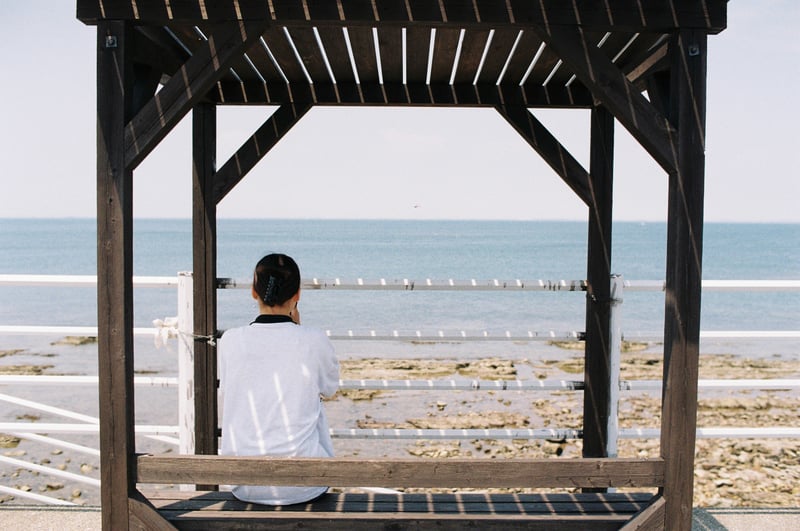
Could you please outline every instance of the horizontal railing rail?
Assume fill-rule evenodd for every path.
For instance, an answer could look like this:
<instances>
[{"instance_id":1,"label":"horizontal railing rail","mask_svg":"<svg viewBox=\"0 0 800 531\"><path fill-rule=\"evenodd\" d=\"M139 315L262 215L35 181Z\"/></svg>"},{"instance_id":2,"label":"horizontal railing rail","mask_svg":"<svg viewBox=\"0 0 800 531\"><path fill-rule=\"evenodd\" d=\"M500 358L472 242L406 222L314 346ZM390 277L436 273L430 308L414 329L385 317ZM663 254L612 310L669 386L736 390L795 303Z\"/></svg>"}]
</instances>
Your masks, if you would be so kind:
<instances>
[{"instance_id":1,"label":"horizontal railing rail","mask_svg":"<svg viewBox=\"0 0 800 531\"><path fill-rule=\"evenodd\" d=\"M309 290L477 291L502 291L585 292L588 284L581 280L421 279L312 279L304 282L302 288ZM422 342L467 341L580 341L584 333L579 331L443 330L352 330L326 331L331 340L410 341ZM530 439L564 440L582 438L581 430L568 428L449 429L366 428L362 429L331 429L332 437L343 439ZM472 380L465 379L413 380L353 380L340 380L340 389L411 391L438 390L471 391L582 391L583 381L561 380ZM98 450L42 434L96 434L99 429L98 419L59 408L0 394L0 399L78 421L72 423L0 422L0 431L19 437L55 445L81 453L97 456ZM0 286L59 287L93 288L98 284L94 275L16 275L0 274ZM705 427L697 429L697 438L800 438L800 428L780 427ZM700 390L791 390L800 388L800 379L710 379L698 381ZM800 280L707 280L702 283L703 291L800 291ZM97 385L97 376L0 375L0 385ZM0 335L56 335L97 336L97 326L48 326L0 325ZM700 339L800 339L800 330L704 331ZM171 444L179 444L180 427L169 425L136 425L136 434ZM181 277L135 276L133 282L135 288L164 288L181 290ZM138 336L191 336L190 332L180 330L181 325L159 322L154 328L136 327L133 333ZM665 283L661 281L619 279L618 298L621 303L621 291L664 291ZM614 380L611 387L622 391L660 391L662 384L659 380ZM77 481L67 472L3 456L0 463ZM610 436L621 439L660 437L660 430L655 428L610 429ZM181 383L181 377L135 376L135 386L178 387ZM71 504L65 501L0 485L0 492L48 503ZM217 282L219 289L250 289L250 280L220 278ZM619 340L659 341L660 335L633 332L619 335ZM83 477L85 484L94 485L97 480Z\"/></svg>"}]
</instances>

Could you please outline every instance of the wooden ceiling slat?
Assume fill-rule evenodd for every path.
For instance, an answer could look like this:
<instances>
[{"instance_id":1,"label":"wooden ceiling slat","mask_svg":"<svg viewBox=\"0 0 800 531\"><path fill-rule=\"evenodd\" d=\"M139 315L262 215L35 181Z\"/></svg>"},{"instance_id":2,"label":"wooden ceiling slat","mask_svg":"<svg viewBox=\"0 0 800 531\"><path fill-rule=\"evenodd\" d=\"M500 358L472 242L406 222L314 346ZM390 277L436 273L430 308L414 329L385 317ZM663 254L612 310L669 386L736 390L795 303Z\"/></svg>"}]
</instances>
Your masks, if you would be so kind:
<instances>
[{"instance_id":1,"label":"wooden ceiling slat","mask_svg":"<svg viewBox=\"0 0 800 531\"><path fill-rule=\"evenodd\" d=\"M330 65L337 83L340 84L353 83L355 79L346 44L342 29L337 27L320 27L318 30L322 42Z\"/></svg>"},{"instance_id":2,"label":"wooden ceiling slat","mask_svg":"<svg viewBox=\"0 0 800 531\"><path fill-rule=\"evenodd\" d=\"M458 68L454 80L454 84L472 83L480 63L482 56L489 34L489 30L467 30L464 36Z\"/></svg>"},{"instance_id":3,"label":"wooden ceiling slat","mask_svg":"<svg viewBox=\"0 0 800 531\"><path fill-rule=\"evenodd\" d=\"M271 27L265 33L263 37L273 55L290 83L307 83L307 80L297 59L284 33L282 28Z\"/></svg>"},{"instance_id":4,"label":"wooden ceiling slat","mask_svg":"<svg viewBox=\"0 0 800 531\"><path fill-rule=\"evenodd\" d=\"M496 30L495 32L480 74L479 82L488 83L495 83L499 77L519 32L515 29Z\"/></svg>"},{"instance_id":5,"label":"wooden ceiling slat","mask_svg":"<svg viewBox=\"0 0 800 531\"><path fill-rule=\"evenodd\" d=\"M382 22L407 22L409 19L409 15L404 2L395 0L375 0L375 7L378 13L379 19Z\"/></svg>"},{"instance_id":6,"label":"wooden ceiling slat","mask_svg":"<svg viewBox=\"0 0 800 531\"><path fill-rule=\"evenodd\" d=\"M479 13L479 21L483 23L498 23L502 24L510 22L510 19L506 2L481 2L476 4L476 7Z\"/></svg>"},{"instance_id":7,"label":"wooden ceiling slat","mask_svg":"<svg viewBox=\"0 0 800 531\"><path fill-rule=\"evenodd\" d=\"M408 83L424 83L427 75L427 71L428 57L430 45L430 29L419 27L409 27L406 33L406 68Z\"/></svg>"},{"instance_id":8,"label":"wooden ceiling slat","mask_svg":"<svg viewBox=\"0 0 800 531\"><path fill-rule=\"evenodd\" d=\"M578 19L582 26L600 31L610 30L638 32L670 32L679 28L696 29L717 33L727 26L727 0L647 0L616 0L612 2L567 2L563 0L476 0L472 2L465 0L375 0L375 10L378 14L378 21L370 4L365 0L342 0L342 7L349 25L359 24L371 25L377 22L409 23L409 5L415 24L440 24L444 20L440 6L444 6L446 19L465 24L489 24L523 26L532 24L541 25L575 25ZM333 11L337 3L332 0L321 2L306 0L239 0L229 3L194 0L170 0L171 19L194 23L202 23L203 11L199 8L202 4L206 17L213 13L218 22L237 20L265 21L272 20L285 25L309 23L316 24L338 20L338 14ZM77 0L77 18L91 25L100 20L137 20L148 23L165 24L170 21L165 0L136 0L136 14L131 0ZM475 6L478 16L469 15L469 8ZM274 7L274 14L270 12L270 6Z\"/></svg>"},{"instance_id":9,"label":"wooden ceiling slat","mask_svg":"<svg viewBox=\"0 0 800 531\"><path fill-rule=\"evenodd\" d=\"M248 52L248 56L253 63L253 66L257 69L259 74L268 82L275 82L284 83L283 77L277 69L260 42L256 42L250 49ZM249 74L247 77L251 77Z\"/></svg>"},{"instance_id":10,"label":"wooden ceiling slat","mask_svg":"<svg viewBox=\"0 0 800 531\"><path fill-rule=\"evenodd\" d=\"M431 76L431 83L449 83L452 72L460 34L460 29L443 29L441 28L436 30L435 43Z\"/></svg>"},{"instance_id":11,"label":"wooden ceiling slat","mask_svg":"<svg viewBox=\"0 0 800 531\"><path fill-rule=\"evenodd\" d=\"M443 21L441 8L438 1L424 0L406 0L406 1L410 8L412 20L423 20L435 22L439 22Z\"/></svg>"},{"instance_id":12,"label":"wooden ceiling slat","mask_svg":"<svg viewBox=\"0 0 800 531\"><path fill-rule=\"evenodd\" d=\"M473 2L466 2L463 0L440 0L445 9L448 23L473 23L477 22L477 15L474 4Z\"/></svg>"},{"instance_id":13,"label":"wooden ceiling slat","mask_svg":"<svg viewBox=\"0 0 800 531\"><path fill-rule=\"evenodd\" d=\"M377 30L378 36L378 45L380 49L380 56L383 79L386 84L402 82L403 63L402 50L402 31L400 27L382 27Z\"/></svg>"},{"instance_id":14,"label":"wooden ceiling slat","mask_svg":"<svg viewBox=\"0 0 800 531\"><path fill-rule=\"evenodd\" d=\"M376 55L374 46L372 29L363 27L348 28L348 33L360 81L363 83L377 83L379 79Z\"/></svg>"},{"instance_id":15,"label":"wooden ceiling slat","mask_svg":"<svg viewBox=\"0 0 800 531\"><path fill-rule=\"evenodd\" d=\"M640 33L634 44L620 54L616 62L624 71L628 71L640 63L643 57L647 57L650 53L648 50L662 38L663 34L650 34Z\"/></svg>"},{"instance_id":16,"label":"wooden ceiling slat","mask_svg":"<svg viewBox=\"0 0 800 531\"><path fill-rule=\"evenodd\" d=\"M266 7L268 6L274 9L275 20L279 22L286 20L298 20L302 21L307 20L306 13L303 0L281 0L277 1L273 0L269 2L262 2Z\"/></svg>"},{"instance_id":17,"label":"wooden ceiling slat","mask_svg":"<svg viewBox=\"0 0 800 531\"><path fill-rule=\"evenodd\" d=\"M319 21L338 21L341 19L337 2L329 1L325 2L315 1L307 1L306 4L312 20Z\"/></svg>"},{"instance_id":18,"label":"wooden ceiling slat","mask_svg":"<svg viewBox=\"0 0 800 531\"><path fill-rule=\"evenodd\" d=\"M346 20L366 20L364 21L374 20L374 12L371 0L341 0L342 9Z\"/></svg>"},{"instance_id":19,"label":"wooden ceiling slat","mask_svg":"<svg viewBox=\"0 0 800 531\"><path fill-rule=\"evenodd\" d=\"M502 82L515 83L520 83L537 52L542 42L533 32L528 31L524 31L516 48L512 62L509 64Z\"/></svg>"},{"instance_id":20,"label":"wooden ceiling slat","mask_svg":"<svg viewBox=\"0 0 800 531\"><path fill-rule=\"evenodd\" d=\"M515 84L498 85L491 83L478 85L466 84L453 85L437 83L430 86L418 83L406 86L400 83L390 83L382 85L371 83L358 86L351 83L337 85L338 95L330 84L314 84L312 93L308 85L287 86L283 82L263 84L250 81L240 84L229 79L219 82L221 94L213 93L209 96L215 101L231 104L261 104L306 103L326 105L341 105L351 103L401 105L421 105L444 106L461 105L493 107L504 103L508 105L522 105L534 108L590 108L594 101L592 95L582 84L574 83L569 90L531 86L520 87ZM261 101L253 101L253 95L266 93L268 97ZM245 99L243 95L243 91L251 99Z\"/></svg>"},{"instance_id":21,"label":"wooden ceiling slat","mask_svg":"<svg viewBox=\"0 0 800 531\"><path fill-rule=\"evenodd\" d=\"M559 62L559 57L554 53L552 49L547 46L546 45L526 81L526 86L541 86L550 74L555 66Z\"/></svg>"},{"instance_id":22,"label":"wooden ceiling slat","mask_svg":"<svg viewBox=\"0 0 800 531\"><path fill-rule=\"evenodd\" d=\"M323 82L332 82L321 51L318 44L315 36L311 28L293 28L290 32L291 38L311 78L314 83Z\"/></svg>"}]
</instances>

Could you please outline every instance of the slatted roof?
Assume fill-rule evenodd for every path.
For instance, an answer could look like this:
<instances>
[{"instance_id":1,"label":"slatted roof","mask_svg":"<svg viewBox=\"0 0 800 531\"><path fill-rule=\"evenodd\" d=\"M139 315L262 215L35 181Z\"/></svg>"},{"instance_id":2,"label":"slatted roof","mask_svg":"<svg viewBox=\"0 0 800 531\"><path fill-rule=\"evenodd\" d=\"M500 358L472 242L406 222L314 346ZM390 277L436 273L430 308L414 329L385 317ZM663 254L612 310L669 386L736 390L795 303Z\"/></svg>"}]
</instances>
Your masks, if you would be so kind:
<instances>
[{"instance_id":1,"label":"slatted roof","mask_svg":"<svg viewBox=\"0 0 800 531\"><path fill-rule=\"evenodd\" d=\"M78 0L78 18L91 25L99 20L121 19L135 21L141 53L135 60L160 72L164 81L175 74L195 52L205 46L220 22L240 21L242 29L259 33L206 96L217 104L270 104L293 103L328 104L463 105L521 104L530 107L590 107L593 101L592 94L550 44L548 36L564 27L576 28L634 83L656 70L665 68L668 34L678 28L698 28L710 33L721 31L726 24L725 1L691 0L648 1L640 0L609 1L517 0L350 0L328 1L294 0L242 0L222 3L199 0Z\"/></svg>"}]
</instances>

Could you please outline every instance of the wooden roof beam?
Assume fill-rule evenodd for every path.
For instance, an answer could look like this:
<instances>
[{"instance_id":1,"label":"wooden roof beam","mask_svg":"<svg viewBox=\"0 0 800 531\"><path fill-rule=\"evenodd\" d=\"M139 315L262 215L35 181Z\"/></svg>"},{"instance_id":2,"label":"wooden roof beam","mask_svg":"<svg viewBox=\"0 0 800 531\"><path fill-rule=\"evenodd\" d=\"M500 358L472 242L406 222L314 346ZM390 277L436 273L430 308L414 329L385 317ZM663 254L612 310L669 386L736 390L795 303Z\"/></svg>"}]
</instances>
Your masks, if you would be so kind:
<instances>
[{"instance_id":1,"label":"wooden roof beam","mask_svg":"<svg viewBox=\"0 0 800 531\"><path fill-rule=\"evenodd\" d=\"M306 0L240 0L233 2L142 0L77 0L77 18L88 24L110 19L132 20L149 24L164 24L178 22L197 24L209 21L259 21L293 25L348 24L387 24L420 25L457 24L461 26L553 26L566 25L587 27L599 31L671 32L679 28L701 29L715 34L727 26L727 0L647 0L629 0L609 2L566 2L562 0L478 0L472 3L422 0L395 2L346 1L310 2Z\"/></svg>"},{"instance_id":2,"label":"wooden roof beam","mask_svg":"<svg viewBox=\"0 0 800 531\"><path fill-rule=\"evenodd\" d=\"M454 84L440 83L428 85L417 83L406 84L395 82L383 83L340 83L336 85L328 83L314 83L313 87L307 84L288 84L281 82L236 82L221 80L208 96L219 104L246 105L278 105L283 103L333 105L458 106L491 107L499 105L521 105L529 107L576 108L591 108L594 101L592 94L580 84L573 84L569 87L558 87L506 84L487 83L475 85L471 83Z\"/></svg>"},{"instance_id":3,"label":"wooden roof beam","mask_svg":"<svg viewBox=\"0 0 800 531\"><path fill-rule=\"evenodd\" d=\"M214 196L217 204L228 194L312 107L308 104L284 104L275 111L262 125L237 151L220 169L215 175Z\"/></svg>"},{"instance_id":4,"label":"wooden roof beam","mask_svg":"<svg viewBox=\"0 0 800 531\"><path fill-rule=\"evenodd\" d=\"M540 36L570 67L581 82L589 88L597 99L611 111L616 118L649 153L668 174L676 171L677 163L674 150L675 140L675 130L665 117L651 104L629 80L623 72L599 49L585 38L585 34L580 28L550 26L549 29L533 28Z\"/></svg>"},{"instance_id":5,"label":"wooden roof beam","mask_svg":"<svg viewBox=\"0 0 800 531\"><path fill-rule=\"evenodd\" d=\"M498 106L497 110L509 123L553 169L580 198L587 205L592 205L592 196L588 173L583 167L570 153L528 109L522 106Z\"/></svg>"},{"instance_id":6,"label":"wooden roof beam","mask_svg":"<svg viewBox=\"0 0 800 531\"><path fill-rule=\"evenodd\" d=\"M195 53L171 78L167 83L138 113L125 127L125 161L127 169L132 170L143 160L193 106L204 98L209 90L227 71L229 66L236 58L241 56L250 44L261 36L263 25L239 23L208 36L208 40Z\"/></svg>"}]
</instances>

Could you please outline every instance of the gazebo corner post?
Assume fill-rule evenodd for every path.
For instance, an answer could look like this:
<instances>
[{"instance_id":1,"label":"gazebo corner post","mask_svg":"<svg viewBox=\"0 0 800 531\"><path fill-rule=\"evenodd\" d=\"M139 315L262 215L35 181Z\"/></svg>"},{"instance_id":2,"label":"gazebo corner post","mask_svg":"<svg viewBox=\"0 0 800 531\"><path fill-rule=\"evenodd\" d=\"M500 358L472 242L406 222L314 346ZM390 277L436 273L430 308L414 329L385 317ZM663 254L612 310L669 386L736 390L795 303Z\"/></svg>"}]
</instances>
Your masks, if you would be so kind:
<instances>
[{"instance_id":1,"label":"gazebo corner post","mask_svg":"<svg viewBox=\"0 0 800 531\"><path fill-rule=\"evenodd\" d=\"M134 81L131 58L132 26L126 21L101 21L97 27L97 265L99 412L102 524L104 530L124 530L129 528L129 500L136 492L133 368L133 252L132 171L125 164L125 126L132 113L132 96Z\"/></svg>"},{"instance_id":2,"label":"gazebo corner post","mask_svg":"<svg viewBox=\"0 0 800 531\"><path fill-rule=\"evenodd\" d=\"M670 45L671 53L670 119L677 130L675 146L676 172L669 174L668 221L665 305L664 360L664 381L662 397L661 454L665 461L665 482L663 492L666 503L665 529L690 531L692 522L694 458L696 438L701 296L705 154L705 137L707 34L700 30L683 30L673 35Z\"/></svg>"},{"instance_id":3,"label":"gazebo corner post","mask_svg":"<svg viewBox=\"0 0 800 531\"><path fill-rule=\"evenodd\" d=\"M613 182L614 116L606 107L599 105L591 109L590 172L589 186L590 192L588 232L587 271L587 284L584 391L583 457L608 457L608 423L612 396L610 387L611 377L610 345L611 277ZM606 489L583 489L587 491L603 491Z\"/></svg>"},{"instance_id":4,"label":"gazebo corner post","mask_svg":"<svg viewBox=\"0 0 800 531\"><path fill-rule=\"evenodd\" d=\"M193 158L192 169L193 191L193 288L194 340L195 430L195 454L217 454L217 382L216 349L213 339L217 331L216 262L216 201L214 188L216 164L216 106L212 103L202 102L193 107Z\"/></svg>"}]
</instances>

